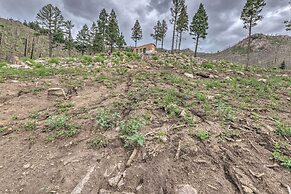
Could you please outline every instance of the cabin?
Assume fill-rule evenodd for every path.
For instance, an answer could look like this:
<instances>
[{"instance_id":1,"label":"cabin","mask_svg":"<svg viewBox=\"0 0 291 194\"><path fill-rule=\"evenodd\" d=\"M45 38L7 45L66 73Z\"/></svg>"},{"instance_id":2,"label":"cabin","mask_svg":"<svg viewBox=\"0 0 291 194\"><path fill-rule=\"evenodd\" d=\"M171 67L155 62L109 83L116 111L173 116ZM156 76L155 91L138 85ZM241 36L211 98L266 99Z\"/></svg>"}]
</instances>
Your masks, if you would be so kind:
<instances>
[{"instance_id":1,"label":"cabin","mask_svg":"<svg viewBox=\"0 0 291 194\"><path fill-rule=\"evenodd\" d=\"M135 53L144 54L153 54L157 52L156 49L157 49L155 44L151 43L149 44L144 45L134 48L133 52L134 51Z\"/></svg>"}]
</instances>

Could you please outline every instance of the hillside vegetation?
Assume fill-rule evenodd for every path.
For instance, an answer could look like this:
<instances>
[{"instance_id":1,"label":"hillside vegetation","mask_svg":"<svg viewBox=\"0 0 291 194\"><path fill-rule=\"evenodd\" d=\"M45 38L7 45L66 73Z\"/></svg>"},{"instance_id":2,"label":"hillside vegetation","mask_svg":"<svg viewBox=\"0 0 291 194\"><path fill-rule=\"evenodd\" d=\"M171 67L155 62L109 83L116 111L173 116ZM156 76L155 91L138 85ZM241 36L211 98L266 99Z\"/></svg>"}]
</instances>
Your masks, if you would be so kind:
<instances>
[{"instance_id":1,"label":"hillside vegetation","mask_svg":"<svg viewBox=\"0 0 291 194\"><path fill-rule=\"evenodd\" d=\"M243 193L267 193L286 194L290 188L291 150L290 144L291 138L290 118L291 114L291 80L289 71L251 66L249 71L245 71L243 66L223 61L210 61L181 54L177 55L164 54L142 57L130 52L117 52L109 57L103 54L78 58L55 58L23 61L30 65L31 69L14 69L3 63L0 67L0 174L0 193L81 193L134 193L138 194L153 193L165 194L170 193L222 193L226 194Z\"/></svg>"},{"instance_id":2,"label":"hillside vegetation","mask_svg":"<svg viewBox=\"0 0 291 194\"><path fill-rule=\"evenodd\" d=\"M264 67L279 67L284 60L290 70L291 66L291 37L282 35L278 36L271 36L260 34L256 34L252 36L251 50L250 57L250 63L253 64L260 65ZM201 56L212 59L222 59L230 61L236 63L247 64L247 54L248 44L246 38L235 45L223 51L214 54L204 55L202 54Z\"/></svg>"},{"instance_id":3,"label":"hillside vegetation","mask_svg":"<svg viewBox=\"0 0 291 194\"><path fill-rule=\"evenodd\" d=\"M20 22L10 19L10 20L0 18L0 60L7 60L10 56L14 56L25 57L30 57L35 58L44 57L48 56L48 36L42 35L28 27L24 25ZM68 51L63 51L62 46L58 46L58 47L54 49L54 54L60 57L64 56L68 56ZM26 54L25 53L25 45L27 41L27 45ZM33 46L34 47L33 54L32 51Z\"/></svg>"}]
</instances>

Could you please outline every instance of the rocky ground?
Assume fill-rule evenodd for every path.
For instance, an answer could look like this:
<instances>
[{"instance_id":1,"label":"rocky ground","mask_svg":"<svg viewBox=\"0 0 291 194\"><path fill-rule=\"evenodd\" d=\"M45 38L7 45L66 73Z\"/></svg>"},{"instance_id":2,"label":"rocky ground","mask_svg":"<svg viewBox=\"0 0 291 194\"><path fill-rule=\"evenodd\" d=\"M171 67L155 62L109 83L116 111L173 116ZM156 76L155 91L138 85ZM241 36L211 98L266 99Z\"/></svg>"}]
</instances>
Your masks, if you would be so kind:
<instances>
[{"instance_id":1,"label":"rocky ground","mask_svg":"<svg viewBox=\"0 0 291 194\"><path fill-rule=\"evenodd\" d=\"M109 57L101 55L94 57L85 56L79 59L74 58L31 60L22 60L30 68L26 68L0 63L0 193L85 193L106 193L167 194L213 194L222 193L226 194L243 193L290 194L291 180L291 127L291 90L291 72L253 67L247 72L242 66L222 61L208 61L181 55L163 55L142 57L126 52L118 52Z\"/></svg>"}]
</instances>

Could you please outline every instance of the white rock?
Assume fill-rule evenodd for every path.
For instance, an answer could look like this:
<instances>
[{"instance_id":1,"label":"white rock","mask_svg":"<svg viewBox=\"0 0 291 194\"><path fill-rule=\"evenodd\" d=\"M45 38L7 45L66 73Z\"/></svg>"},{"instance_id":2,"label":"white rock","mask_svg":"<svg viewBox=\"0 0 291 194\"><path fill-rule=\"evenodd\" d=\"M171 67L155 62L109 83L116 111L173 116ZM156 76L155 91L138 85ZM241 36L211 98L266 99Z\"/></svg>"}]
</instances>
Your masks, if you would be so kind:
<instances>
[{"instance_id":1,"label":"white rock","mask_svg":"<svg viewBox=\"0 0 291 194\"><path fill-rule=\"evenodd\" d=\"M198 194L197 190L193 188L193 187L187 184L180 184L182 185L177 185L175 188L175 194Z\"/></svg>"},{"instance_id":2,"label":"white rock","mask_svg":"<svg viewBox=\"0 0 291 194\"><path fill-rule=\"evenodd\" d=\"M189 78L192 78L193 80L194 76L193 74L185 73L184 74L185 76Z\"/></svg>"},{"instance_id":3,"label":"white rock","mask_svg":"<svg viewBox=\"0 0 291 194\"><path fill-rule=\"evenodd\" d=\"M26 169L30 168L31 165L29 163L22 166L24 167L22 168Z\"/></svg>"}]
</instances>

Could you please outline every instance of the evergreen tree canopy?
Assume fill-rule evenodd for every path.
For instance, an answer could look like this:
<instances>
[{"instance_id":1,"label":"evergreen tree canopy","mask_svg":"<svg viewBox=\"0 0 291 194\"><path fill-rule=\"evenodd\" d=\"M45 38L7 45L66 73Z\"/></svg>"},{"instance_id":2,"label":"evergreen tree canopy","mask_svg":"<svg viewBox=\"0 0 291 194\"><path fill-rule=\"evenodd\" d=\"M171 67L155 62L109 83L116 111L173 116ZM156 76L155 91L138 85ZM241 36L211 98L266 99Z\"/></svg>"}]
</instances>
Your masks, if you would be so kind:
<instances>
[{"instance_id":1,"label":"evergreen tree canopy","mask_svg":"<svg viewBox=\"0 0 291 194\"><path fill-rule=\"evenodd\" d=\"M72 36L72 30L74 26L72 23L72 21L68 20L70 21L66 21L65 24L65 48L69 50L69 56L71 55L71 51L74 47L74 40Z\"/></svg>"},{"instance_id":2,"label":"evergreen tree canopy","mask_svg":"<svg viewBox=\"0 0 291 194\"><path fill-rule=\"evenodd\" d=\"M157 21L157 23L153 28L154 31L151 35L155 41L157 47L157 42L160 41L161 41L161 33L162 23L159 21Z\"/></svg>"},{"instance_id":3,"label":"evergreen tree canopy","mask_svg":"<svg viewBox=\"0 0 291 194\"><path fill-rule=\"evenodd\" d=\"M177 29L176 27L177 32L181 32L189 30L188 29L188 22L189 22L187 10L187 6L184 4L179 15L177 22Z\"/></svg>"},{"instance_id":4,"label":"evergreen tree canopy","mask_svg":"<svg viewBox=\"0 0 291 194\"><path fill-rule=\"evenodd\" d=\"M77 46L77 48L80 52L81 50L82 56L88 48L90 44L90 32L88 26L85 24L82 29L78 32L76 40Z\"/></svg>"},{"instance_id":5,"label":"evergreen tree canopy","mask_svg":"<svg viewBox=\"0 0 291 194\"><path fill-rule=\"evenodd\" d=\"M262 14L261 16L260 14L264 6L266 5L265 0L247 0L247 1L244 7L241 15L241 19L242 19L244 24L244 28L249 29L257 25L258 21L262 20L263 18Z\"/></svg>"},{"instance_id":6,"label":"evergreen tree canopy","mask_svg":"<svg viewBox=\"0 0 291 194\"><path fill-rule=\"evenodd\" d=\"M108 25L106 33L106 39L107 37L108 44L110 47L110 51L112 52L114 47L116 44L120 36L120 32L117 18L116 14L114 10L112 10L109 17L108 21Z\"/></svg>"},{"instance_id":7,"label":"evergreen tree canopy","mask_svg":"<svg viewBox=\"0 0 291 194\"><path fill-rule=\"evenodd\" d=\"M163 50L164 44L164 39L166 35L168 29L167 24L167 23L164 19L161 24L161 27L159 33L161 39L161 43L162 43L161 47Z\"/></svg>"},{"instance_id":8,"label":"evergreen tree canopy","mask_svg":"<svg viewBox=\"0 0 291 194\"><path fill-rule=\"evenodd\" d=\"M118 39L117 44L118 49L123 49L124 47L125 45L126 47L126 42L124 37L122 33L121 33Z\"/></svg>"},{"instance_id":9,"label":"evergreen tree canopy","mask_svg":"<svg viewBox=\"0 0 291 194\"><path fill-rule=\"evenodd\" d=\"M197 12L196 13L193 17L190 27L190 35L192 35L194 40L196 40L195 55L196 57L197 53L198 43L200 38L205 39L207 35L208 23L208 17L205 9L203 4L201 3Z\"/></svg>"},{"instance_id":10,"label":"evergreen tree canopy","mask_svg":"<svg viewBox=\"0 0 291 194\"><path fill-rule=\"evenodd\" d=\"M172 49L171 47L172 52L174 52L175 42L175 37L177 29L177 21L182 9L185 4L185 0L172 0L172 4L173 4L170 10L171 11L172 19L169 21L173 24L173 28L172 43Z\"/></svg>"},{"instance_id":11,"label":"evergreen tree canopy","mask_svg":"<svg viewBox=\"0 0 291 194\"><path fill-rule=\"evenodd\" d=\"M64 35L63 32L64 22L64 18L61 12L58 7L51 5L53 4L49 4L45 6L39 11L36 18L41 27L47 31L49 36L49 55L51 58L52 54L53 45L58 42L62 42L63 40L62 36Z\"/></svg>"},{"instance_id":12,"label":"evergreen tree canopy","mask_svg":"<svg viewBox=\"0 0 291 194\"><path fill-rule=\"evenodd\" d=\"M132 29L132 35L131 37L133 41L134 39L135 44L135 48L137 45L137 41L142 39L142 30L140 24L138 20L137 19Z\"/></svg>"}]
</instances>

